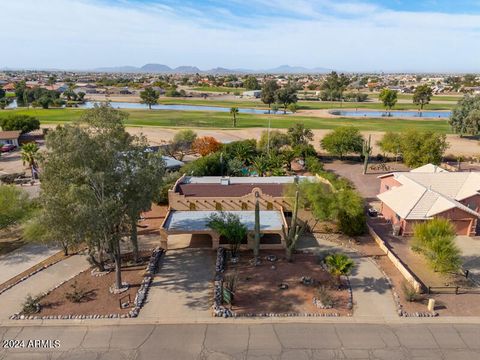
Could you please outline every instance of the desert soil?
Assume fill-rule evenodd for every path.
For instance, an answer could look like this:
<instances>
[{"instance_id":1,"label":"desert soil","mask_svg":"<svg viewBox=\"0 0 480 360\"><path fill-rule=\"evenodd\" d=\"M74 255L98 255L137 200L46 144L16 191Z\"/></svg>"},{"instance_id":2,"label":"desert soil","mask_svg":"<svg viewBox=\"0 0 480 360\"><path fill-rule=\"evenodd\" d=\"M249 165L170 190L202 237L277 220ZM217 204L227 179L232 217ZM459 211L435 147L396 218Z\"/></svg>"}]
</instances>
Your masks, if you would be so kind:
<instances>
[{"instance_id":1,"label":"desert soil","mask_svg":"<svg viewBox=\"0 0 480 360\"><path fill-rule=\"evenodd\" d=\"M318 264L316 256L311 254L294 254L294 262L290 263L284 259L284 251L262 251L260 255L262 259L260 266L253 266L248 263L252 258L252 252L241 252L240 257L240 262L235 265L229 263L226 276L237 273L238 277L238 284L232 309L238 314L265 313L338 313L345 316L349 313L347 306L349 298L349 291L345 290L328 289L330 295L334 298L335 304L333 309L320 309L313 304L313 297L317 296L317 290L320 285L325 285L329 287L334 284L332 277ZM306 286L301 283L301 276L311 277L315 281L315 285ZM271 254L277 255L278 260L272 263L263 257ZM282 283L288 284L288 289L282 290L277 286Z\"/></svg>"}]
</instances>

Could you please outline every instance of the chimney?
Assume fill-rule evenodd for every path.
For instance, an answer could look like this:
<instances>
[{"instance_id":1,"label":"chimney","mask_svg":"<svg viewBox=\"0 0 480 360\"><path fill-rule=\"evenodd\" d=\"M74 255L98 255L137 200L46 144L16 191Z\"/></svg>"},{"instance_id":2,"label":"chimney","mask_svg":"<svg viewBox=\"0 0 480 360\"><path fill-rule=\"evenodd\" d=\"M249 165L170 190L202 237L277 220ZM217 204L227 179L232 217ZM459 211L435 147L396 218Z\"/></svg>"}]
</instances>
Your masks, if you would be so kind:
<instances>
[{"instance_id":1,"label":"chimney","mask_svg":"<svg viewBox=\"0 0 480 360\"><path fill-rule=\"evenodd\" d=\"M220 180L220 184L223 185L229 185L230 183L230 178L228 177L222 177Z\"/></svg>"}]
</instances>

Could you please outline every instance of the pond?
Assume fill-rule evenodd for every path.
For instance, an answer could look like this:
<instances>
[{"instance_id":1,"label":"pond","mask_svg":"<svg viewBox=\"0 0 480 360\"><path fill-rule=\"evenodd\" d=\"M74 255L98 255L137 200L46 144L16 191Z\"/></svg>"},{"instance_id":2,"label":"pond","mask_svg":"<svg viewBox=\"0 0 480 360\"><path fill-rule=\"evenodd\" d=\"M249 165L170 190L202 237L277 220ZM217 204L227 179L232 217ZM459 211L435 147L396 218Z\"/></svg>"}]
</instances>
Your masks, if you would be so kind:
<instances>
[{"instance_id":1,"label":"pond","mask_svg":"<svg viewBox=\"0 0 480 360\"><path fill-rule=\"evenodd\" d=\"M437 118L446 119L450 117L452 111L388 111L390 112L384 111L356 110L333 110L329 113L336 116L357 117L412 117L433 118Z\"/></svg>"},{"instance_id":2,"label":"pond","mask_svg":"<svg viewBox=\"0 0 480 360\"><path fill-rule=\"evenodd\" d=\"M205 111L226 112L230 112L230 107L207 106L201 105L186 105L164 104L152 105L152 110L165 110L188 111ZM110 104L113 108L120 109L148 109L148 106L144 104L131 102L110 102ZM244 108L239 108L239 113L256 114L268 114L268 110L264 109ZM78 108L93 108L96 102L87 101L83 104L79 105ZM14 101L7 106L7 109L13 109L18 107L15 99ZM283 114L283 111L279 111L275 113L276 115ZM274 112L273 111L270 113L274 114ZM291 112L287 112L288 115Z\"/></svg>"}]
</instances>

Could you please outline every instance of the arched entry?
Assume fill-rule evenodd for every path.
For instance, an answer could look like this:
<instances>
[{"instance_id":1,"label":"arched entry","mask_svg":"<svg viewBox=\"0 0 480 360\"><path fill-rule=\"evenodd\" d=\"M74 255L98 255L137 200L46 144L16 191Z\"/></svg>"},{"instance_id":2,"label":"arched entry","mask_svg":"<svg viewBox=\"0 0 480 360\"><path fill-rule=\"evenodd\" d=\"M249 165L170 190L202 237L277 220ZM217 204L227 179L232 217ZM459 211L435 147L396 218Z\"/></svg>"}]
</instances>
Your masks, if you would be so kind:
<instances>
[{"instance_id":1,"label":"arched entry","mask_svg":"<svg viewBox=\"0 0 480 360\"><path fill-rule=\"evenodd\" d=\"M209 248L211 249L213 245L213 240L211 235L209 234L193 234L192 233L190 242L189 247L194 248Z\"/></svg>"}]
</instances>

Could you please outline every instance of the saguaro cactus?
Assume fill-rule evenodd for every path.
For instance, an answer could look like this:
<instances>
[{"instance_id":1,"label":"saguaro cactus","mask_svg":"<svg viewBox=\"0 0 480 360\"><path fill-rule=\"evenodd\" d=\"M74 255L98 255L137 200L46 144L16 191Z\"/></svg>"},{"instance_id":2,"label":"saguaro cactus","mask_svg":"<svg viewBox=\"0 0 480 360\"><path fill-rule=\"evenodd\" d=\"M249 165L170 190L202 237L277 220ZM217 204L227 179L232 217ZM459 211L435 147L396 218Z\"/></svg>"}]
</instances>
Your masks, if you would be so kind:
<instances>
[{"instance_id":1,"label":"saguaro cactus","mask_svg":"<svg viewBox=\"0 0 480 360\"><path fill-rule=\"evenodd\" d=\"M258 194L256 194L255 211L255 215L254 236L254 251L255 265L258 261L260 244L260 207L259 203Z\"/></svg>"},{"instance_id":2,"label":"saguaro cactus","mask_svg":"<svg viewBox=\"0 0 480 360\"><path fill-rule=\"evenodd\" d=\"M369 157L370 156L372 151L371 142L371 135L369 135L368 142L366 141L363 142L363 146L362 153L364 157L364 165L363 174L366 174L367 172L368 167Z\"/></svg>"},{"instance_id":3,"label":"saguaro cactus","mask_svg":"<svg viewBox=\"0 0 480 360\"><path fill-rule=\"evenodd\" d=\"M306 224L302 226L298 224L298 218L299 194L298 189L295 194L295 199L291 223L288 229L282 224L282 230L285 241L286 247L286 257L289 262L293 261L292 260L292 255L299 237L303 234L304 230L305 230Z\"/></svg>"}]
</instances>

